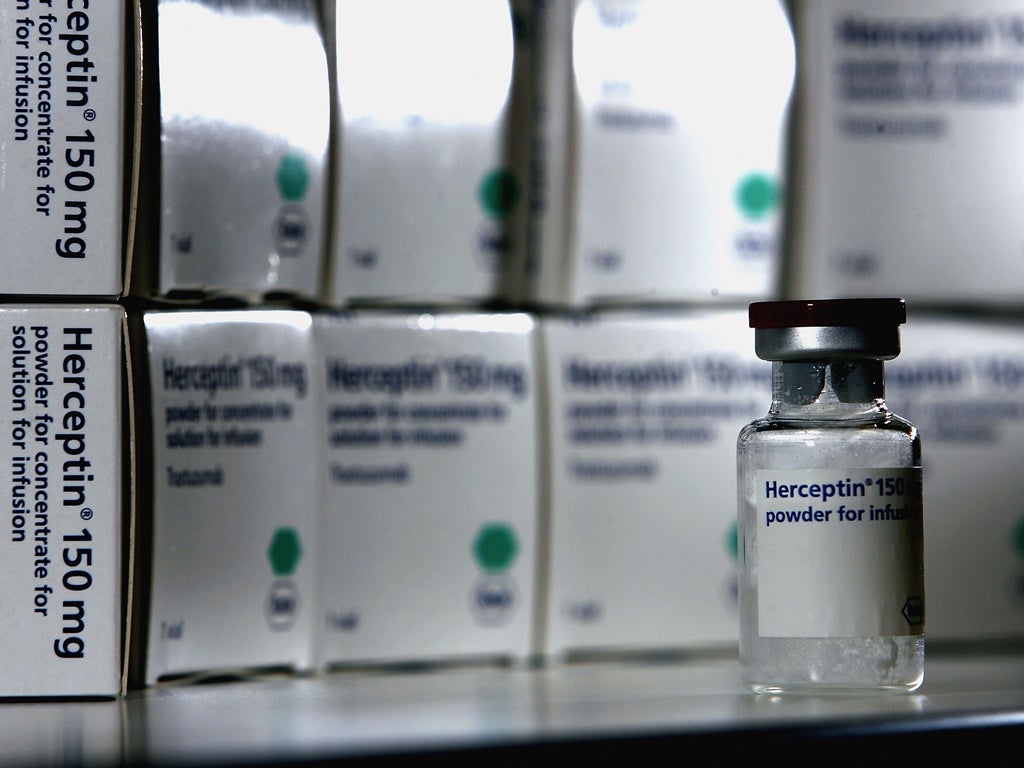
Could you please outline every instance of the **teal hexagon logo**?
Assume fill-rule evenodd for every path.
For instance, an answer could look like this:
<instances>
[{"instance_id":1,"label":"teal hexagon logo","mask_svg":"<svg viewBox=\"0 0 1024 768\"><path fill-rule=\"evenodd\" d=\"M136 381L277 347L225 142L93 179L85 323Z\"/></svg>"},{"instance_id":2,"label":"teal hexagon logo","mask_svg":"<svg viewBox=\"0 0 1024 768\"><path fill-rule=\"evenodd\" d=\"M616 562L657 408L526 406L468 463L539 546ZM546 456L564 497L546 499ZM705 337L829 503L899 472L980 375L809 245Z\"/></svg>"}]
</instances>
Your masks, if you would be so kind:
<instances>
[{"instance_id":1,"label":"teal hexagon logo","mask_svg":"<svg viewBox=\"0 0 1024 768\"><path fill-rule=\"evenodd\" d=\"M483 570L494 572L509 569L517 556L519 543L513 529L508 525L501 523L491 523L481 527L477 534L473 544L473 553L478 564Z\"/></svg>"},{"instance_id":2,"label":"teal hexagon logo","mask_svg":"<svg viewBox=\"0 0 1024 768\"><path fill-rule=\"evenodd\" d=\"M515 208L520 196L520 186L514 174L509 170L501 168L490 171L484 176L478 188L478 195L479 201L485 212L493 218L501 219L509 215Z\"/></svg>"},{"instance_id":3,"label":"teal hexagon logo","mask_svg":"<svg viewBox=\"0 0 1024 768\"><path fill-rule=\"evenodd\" d=\"M299 536L296 530L290 527L278 528L272 537L267 554L274 574L279 577L288 576L294 573L302 554L302 549Z\"/></svg>"},{"instance_id":4,"label":"teal hexagon logo","mask_svg":"<svg viewBox=\"0 0 1024 768\"><path fill-rule=\"evenodd\" d=\"M307 191L310 179L309 173L305 161L300 155L288 154L281 158L275 177L276 182L279 192L283 199L294 202L302 199Z\"/></svg>"},{"instance_id":5,"label":"teal hexagon logo","mask_svg":"<svg viewBox=\"0 0 1024 768\"><path fill-rule=\"evenodd\" d=\"M743 215L750 219L761 219L773 213L779 208L781 201L781 193L778 182L771 175L760 173L751 173L741 179L735 191L736 203Z\"/></svg>"},{"instance_id":6,"label":"teal hexagon logo","mask_svg":"<svg viewBox=\"0 0 1024 768\"><path fill-rule=\"evenodd\" d=\"M729 558L735 562L739 557L739 540L738 527L737 523L733 523L728 528L725 533L723 540L724 547Z\"/></svg>"}]
</instances>

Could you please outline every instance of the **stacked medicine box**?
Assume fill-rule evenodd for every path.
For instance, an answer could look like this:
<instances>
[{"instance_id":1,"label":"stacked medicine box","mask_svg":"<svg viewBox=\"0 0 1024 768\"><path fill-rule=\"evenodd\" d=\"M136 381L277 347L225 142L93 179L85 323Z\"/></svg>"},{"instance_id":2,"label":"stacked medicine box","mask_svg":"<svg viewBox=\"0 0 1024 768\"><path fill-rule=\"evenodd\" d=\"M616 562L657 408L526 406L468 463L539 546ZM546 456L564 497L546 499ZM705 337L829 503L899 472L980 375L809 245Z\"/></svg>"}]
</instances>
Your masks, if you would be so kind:
<instances>
[{"instance_id":1,"label":"stacked medicine box","mask_svg":"<svg viewBox=\"0 0 1024 768\"><path fill-rule=\"evenodd\" d=\"M143 683L270 670L308 671L313 665L313 617L316 601L318 467L315 459L318 401L312 367L312 316L301 310L248 307L236 309L152 309L132 319L137 356L136 382L146 402L147 420L151 428L146 454L146 516L140 516L140 533L147 543L147 557L138 574L146 593L133 661L133 679Z\"/></svg>"},{"instance_id":2,"label":"stacked medicine box","mask_svg":"<svg viewBox=\"0 0 1024 768\"><path fill-rule=\"evenodd\" d=\"M323 506L320 523L321 565L318 664L322 669L432 662L522 663L530 657L535 607L540 461L538 414L542 397L535 368L536 322L528 313L467 311L366 310L351 314L318 316L314 330L318 381L323 393L319 419L324 426L319 449Z\"/></svg>"},{"instance_id":3,"label":"stacked medicine box","mask_svg":"<svg viewBox=\"0 0 1024 768\"><path fill-rule=\"evenodd\" d=\"M689 8L669 0L541 2L516 1L529 19L534 55L530 63L529 113L533 116L530 197L531 219L525 292L529 300L548 307L629 304L716 302L731 304L765 296L777 289L785 181L785 150L788 109L795 67L793 38L785 10L779 3L735 0Z\"/></svg>"},{"instance_id":4,"label":"stacked medicine box","mask_svg":"<svg viewBox=\"0 0 1024 768\"><path fill-rule=\"evenodd\" d=\"M308 307L320 297L326 258L331 90L328 53L318 2L212 4L195 0L162 0L143 4L141 22L151 76L144 80L139 238L129 295L134 368L140 415L139 484L144 513L138 519L137 598L129 674L132 686L278 671L304 672L313 668L318 552L318 383L314 380L313 315Z\"/></svg>"},{"instance_id":5,"label":"stacked medicine box","mask_svg":"<svg viewBox=\"0 0 1024 768\"><path fill-rule=\"evenodd\" d=\"M905 3L799 0L792 4L799 53L798 118L794 123L793 225L786 291L795 296L902 295L909 305L901 355L886 366L888 405L918 425L924 442L926 630L930 645L1019 642L1024 635L1024 491L1018 470L1024 450L1024 421L1020 420L1024 350L1019 329L1024 303L1024 233L1018 213L1024 193L1019 170L1024 160L1015 139L1024 125L1024 96L1020 79L1024 4L1016 0L986 0L965 5L945 0Z\"/></svg>"},{"instance_id":6,"label":"stacked medicine box","mask_svg":"<svg viewBox=\"0 0 1024 768\"><path fill-rule=\"evenodd\" d=\"M330 98L328 57L317 3L309 1L276 6L257 2L218 4L184 0L161 0L141 5L151 75L144 79L142 126L144 152L141 166L140 245L133 266L131 295L143 300L200 300L214 296L230 296L257 304L274 295L318 299L325 265ZM224 84L211 88L211 77Z\"/></svg>"},{"instance_id":7,"label":"stacked medicine box","mask_svg":"<svg viewBox=\"0 0 1024 768\"><path fill-rule=\"evenodd\" d=\"M770 389L770 366L752 356L745 312L733 309L605 310L582 317L550 316L541 320L548 409L547 568L543 655L550 660L611 654L676 653L735 647L737 639L735 440L740 427L766 411L765 391Z\"/></svg>"},{"instance_id":8,"label":"stacked medicine box","mask_svg":"<svg viewBox=\"0 0 1024 768\"><path fill-rule=\"evenodd\" d=\"M117 301L125 283L133 177L136 20L132 3L46 5L4 1L0 6L0 101L4 118L0 136L0 341L4 386L0 388L1 455L7 512L0 542L0 574L5 585L0 600L0 697L113 697L124 692L132 519L131 422L125 313Z\"/></svg>"},{"instance_id":9,"label":"stacked medicine box","mask_svg":"<svg viewBox=\"0 0 1024 768\"><path fill-rule=\"evenodd\" d=\"M516 301L521 297L527 197L524 157L517 147L528 135L519 121L521 111L513 102L513 80L522 78L523 58L517 46L508 0L444 0L414 4L399 0L342 0L326 4L327 27L335 57L334 198L332 210L331 267L326 284L326 301L333 306L423 303L427 305L477 305Z\"/></svg>"}]
</instances>

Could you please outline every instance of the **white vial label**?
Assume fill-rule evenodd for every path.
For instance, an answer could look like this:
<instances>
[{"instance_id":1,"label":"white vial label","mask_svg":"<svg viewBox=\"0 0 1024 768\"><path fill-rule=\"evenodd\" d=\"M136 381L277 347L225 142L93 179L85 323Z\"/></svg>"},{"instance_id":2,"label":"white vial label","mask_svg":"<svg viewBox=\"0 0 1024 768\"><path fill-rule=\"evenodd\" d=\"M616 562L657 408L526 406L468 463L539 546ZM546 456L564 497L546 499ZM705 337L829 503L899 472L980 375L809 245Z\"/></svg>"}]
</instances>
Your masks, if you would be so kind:
<instances>
[{"instance_id":1,"label":"white vial label","mask_svg":"<svg viewBox=\"0 0 1024 768\"><path fill-rule=\"evenodd\" d=\"M913 468L815 470L760 470L755 473L757 500L758 625L760 637L858 638L923 634L923 576L921 471Z\"/></svg>"}]
</instances>

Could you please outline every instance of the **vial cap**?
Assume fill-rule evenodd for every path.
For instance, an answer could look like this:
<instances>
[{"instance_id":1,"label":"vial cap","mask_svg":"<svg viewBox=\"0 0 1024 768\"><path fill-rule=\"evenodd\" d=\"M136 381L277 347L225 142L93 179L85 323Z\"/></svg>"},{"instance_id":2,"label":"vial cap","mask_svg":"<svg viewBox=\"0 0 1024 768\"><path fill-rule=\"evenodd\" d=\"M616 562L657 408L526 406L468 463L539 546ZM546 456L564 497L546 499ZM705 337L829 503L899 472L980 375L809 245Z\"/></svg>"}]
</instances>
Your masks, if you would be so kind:
<instances>
[{"instance_id":1,"label":"vial cap","mask_svg":"<svg viewBox=\"0 0 1024 768\"><path fill-rule=\"evenodd\" d=\"M898 356L900 349L899 326L906 322L905 300L898 298L800 300L755 302L749 306L749 324L755 331L755 351L758 357L767 360L889 359Z\"/></svg>"},{"instance_id":2,"label":"vial cap","mask_svg":"<svg viewBox=\"0 0 1024 768\"><path fill-rule=\"evenodd\" d=\"M906 320L905 300L898 298L872 298L862 299L797 300L756 302L749 306L749 323L752 328L826 327L849 327L878 325L891 326L904 324Z\"/></svg>"}]
</instances>

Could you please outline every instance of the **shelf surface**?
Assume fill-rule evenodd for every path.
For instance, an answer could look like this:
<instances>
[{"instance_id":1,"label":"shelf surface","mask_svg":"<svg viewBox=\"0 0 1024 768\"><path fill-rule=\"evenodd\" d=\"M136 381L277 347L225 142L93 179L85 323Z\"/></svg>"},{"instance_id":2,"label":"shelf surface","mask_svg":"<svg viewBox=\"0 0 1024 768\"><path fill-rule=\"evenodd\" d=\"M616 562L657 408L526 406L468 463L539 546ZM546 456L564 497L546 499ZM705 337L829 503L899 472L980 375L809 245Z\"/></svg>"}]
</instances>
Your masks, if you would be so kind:
<instances>
[{"instance_id":1,"label":"shelf surface","mask_svg":"<svg viewBox=\"0 0 1024 768\"><path fill-rule=\"evenodd\" d=\"M0 763L7 765L227 765L410 762L434 758L449 765L456 761L524 762L536 756L622 757L654 747L678 761L679 751L660 749L698 744L715 748L718 757L774 743L784 744L791 759L803 747L841 746L848 756L855 747L874 755L918 748L923 737L930 748L950 739L996 745L1000 738L1024 739L1024 652L1017 654L954 654L928 657L925 685L915 694L847 697L766 697L748 693L740 685L736 658L569 664L536 669L461 667L399 671L353 671L313 677L278 677L150 688L111 702L11 702L0 704Z\"/></svg>"}]
</instances>

